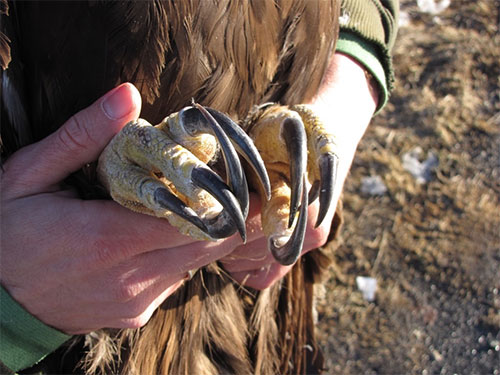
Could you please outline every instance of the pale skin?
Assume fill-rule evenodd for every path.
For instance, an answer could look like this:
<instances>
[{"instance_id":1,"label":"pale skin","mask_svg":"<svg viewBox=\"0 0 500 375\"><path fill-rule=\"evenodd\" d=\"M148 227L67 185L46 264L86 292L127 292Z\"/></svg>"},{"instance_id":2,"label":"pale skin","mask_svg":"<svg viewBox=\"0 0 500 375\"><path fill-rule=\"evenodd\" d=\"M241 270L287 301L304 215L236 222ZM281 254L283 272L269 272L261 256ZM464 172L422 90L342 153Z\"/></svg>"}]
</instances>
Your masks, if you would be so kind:
<instances>
[{"instance_id":1,"label":"pale skin","mask_svg":"<svg viewBox=\"0 0 500 375\"><path fill-rule=\"evenodd\" d=\"M70 334L81 334L101 328L136 328L144 325L158 306L183 283L189 270L200 268L219 259L234 279L250 287L264 289L282 278L291 267L278 265L267 251L266 240L260 228L259 198L252 193L247 229L247 243L243 245L238 235L214 242L196 241L181 234L165 220L133 212L112 201L81 201L73 191L61 189L60 182L70 173L95 160L110 140L128 122L139 117L141 105L139 93L131 84L123 84L71 118L56 132L43 140L19 150L5 162L1 171L1 248L0 281L13 298L44 323ZM339 167L334 203L338 200L358 143L364 133L377 105L377 94L367 81L362 67L349 57L337 53L332 60L327 80L311 106L337 136L339 151ZM322 225L318 229L313 228L318 207L316 203L310 206L304 253L325 244L328 235L335 207L331 208Z\"/></svg>"}]
</instances>

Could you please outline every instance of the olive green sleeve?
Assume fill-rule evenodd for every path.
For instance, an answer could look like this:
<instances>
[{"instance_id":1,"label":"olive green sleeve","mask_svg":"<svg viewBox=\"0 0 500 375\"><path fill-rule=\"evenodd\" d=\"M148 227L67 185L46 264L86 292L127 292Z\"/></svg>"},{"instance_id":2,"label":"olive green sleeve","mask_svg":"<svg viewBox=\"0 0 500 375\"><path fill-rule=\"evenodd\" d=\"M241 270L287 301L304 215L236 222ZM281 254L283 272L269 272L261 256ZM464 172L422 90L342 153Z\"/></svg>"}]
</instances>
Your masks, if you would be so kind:
<instances>
[{"instance_id":1,"label":"olive green sleeve","mask_svg":"<svg viewBox=\"0 0 500 375\"><path fill-rule=\"evenodd\" d=\"M393 87L394 75L391 52L396 38L398 24L399 6L399 0L342 0L339 22L340 26L340 34L336 51L344 53L360 61L379 83L381 95L377 112L386 104L389 94Z\"/></svg>"},{"instance_id":2,"label":"olive green sleeve","mask_svg":"<svg viewBox=\"0 0 500 375\"><path fill-rule=\"evenodd\" d=\"M0 286L0 369L3 374L8 369L15 372L31 366L35 364L72 337L46 325L30 314L12 298L4 288Z\"/></svg>"}]
</instances>

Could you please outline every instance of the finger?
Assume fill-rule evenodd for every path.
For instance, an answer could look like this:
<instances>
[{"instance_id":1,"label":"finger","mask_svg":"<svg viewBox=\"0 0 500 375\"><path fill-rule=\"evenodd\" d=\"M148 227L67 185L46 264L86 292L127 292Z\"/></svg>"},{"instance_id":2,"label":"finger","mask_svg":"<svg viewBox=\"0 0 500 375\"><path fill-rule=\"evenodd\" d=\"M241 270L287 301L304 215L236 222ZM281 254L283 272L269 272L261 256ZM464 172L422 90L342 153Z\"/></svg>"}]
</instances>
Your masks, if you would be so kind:
<instances>
[{"instance_id":1,"label":"finger","mask_svg":"<svg viewBox=\"0 0 500 375\"><path fill-rule=\"evenodd\" d=\"M229 272L236 272L254 270L276 262L274 258L267 248L267 238L261 237L256 240L239 247L221 260L221 262L225 270Z\"/></svg>"},{"instance_id":2,"label":"finger","mask_svg":"<svg viewBox=\"0 0 500 375\"><path fill-rule=\"evenodd\" d=\"M158 250L152 253L143 254L151 257L150 265L152 269L156 269L159 273L170 274L186 274L188 271L198 269L218 260L230 254L238 244L241 244L241 240L236 234L231 237L214 242L210 242L204 241L189 245L180 246L172 249Z\"/></svg>"},{"instance_id":3,"label":"finger","mask_svg":"<svg viewBox=\"0 0 500 375\"><path fill-rule=\"evenodd\" d=\"M66 311L61 311L71 316L71 320L80 322L85 321L87 322L85 326L72 327L68 326L63 329L66 333L73 334L82 334L102 328L138 328L144 326L158 307L185 282L180 276L176 282L167 281L159 279L146 286L137 285L130 289L130 299L127 291L121 292L117 291L97 294L94 292L103 290L102 285L96 284L93 295L95 298L83 304L83 307L76 311L70 306L65 307ZM133 296L134 292L133 289L137 289L137 294ZM99 309L94 308L98 305L103 307ZM114 280L112 285L117 285L116 280Z\"/></svg>"},{"instance_id":4,"label":"finger","mask_svg":"<svg viewBox=\"0 0 500 375\"><path fill-rule=\"evenodd\" d=\"M95 234L92 241L86 243L85 249L72 259L76 267L91 269L108 267L141 254L151 253L151 262L144 265L145 269L158 268L159 272L181 273L198 268L223 257L226 264L240 264L239 270L255 269L266 263L271 263L272 258L265 244L267 240L260 228L259 201L255 194L251 194L250 217L247 221L248 245L241 245L241 239L237 234L226 239L213 242L201 241L194 241L191 237L183 235L174 227L168 224L165 220L133 212L111 201L84 201L84 207L79 210L81 219L88 223L86 227L89 232ZM306 252L324 244L328 235L330 218L330 213L321 226L315 229L310 219L302 252ZM317 217L318 203L309 206L309 218ZM96 220L85 216L87 212L97 211L102 212ZM139 262L148 262L146 257ZM261 257L268 261L260 262ZM231 272L237 268L228 268Z\"/></svg>"},{"instance_id":5,"label":"finger","mask_svg":"<svg viewBox=\"0 0 500 375\"><path fill-rule=\"evenodd\" d=\"M277 263L274 263L270 265L257 270L237 272L231 273L231 276L239 283L245 286L260 290L266 289L282 278L288 273L292 266L283 266Z\"/></svg>"},{"instance_id":6,"label":"finger","mask_svg":"<svg viewBox=\"0 0 500 375\"><path fill-rule=\"evenodd\" d=\"M106 254L96 254L97 261L109 261L108 266L136 255L161 248L171 248L179 246L195 244L199 242L190 237L179 232L177 228L169 224L167 220L134 212L112 201L84 201L80 211L80 217L86 224L86 233L93 233L92 242L87 242L82 248L82 257L88 257L89 251L106 252ZM90 263L96 259L89 259ZM99 211L99 215L94 214Z\"/></svg>"},{"instance_id":7,"label":"finger","mask_svg":"<svg viewBox=\"0 0 500 375\"><path fill-rule=\"evenodd\" d=\"M159 260L153 255L151 264L162 267L160 272L166 272L165 267L171 266L168 272L185 272L199 267L230 253L241 244L241 239L237 234L226 239L214 242L196 241L190 237L182 234L165 220L151 216L139 214L125 208L112 201L87 201L83 202L75 201L79 206L72 211L77 212L79 219L86 223L84 231L76 232L77 237L81 233L94 233L91 239L82 238L82 242L86 245L71 258L74 267L89 270L113 266L137 255L152 252L164 253ZM263 238L260 219L260 201L257 194L251 193L250 198L250 209L247 224L248 240L253 241L259 238ZM183 267L178 264L185 260L190 262L189 257L199 260ZM210 252L208 259L204 261L203 252ZM169 255L175 253L175 259L168 259ZM181 247L173 252L167 249ZM95 212L99 212L99 216L91 215ZM150 269L151 265L145 265L146 269Z\"/></svg>"},{"instance_id":8,"label":"finger","mask_svg":"<svg viewBox=\"0 0 500 375\"><path fill-rule=\"evenodd\" d=\"M128 122L138 117L141 106L140 94L133 85L126 83L114 89L89 107L79 112L73 116L55 132L43 140L27 147L12 156L5 164L4 169L5 173L9 173L9 187L18 189L21 194L25 195L38 193L60 181L84 165L95 160L113 136Z\"/></svg>"},{"instance_id":9,"label":"finger","mask_svg":"<svg viewBox=\"0 0 500 375\"><path fill-rule=\"evenodd\" d=\"M121 320L121 323L112 328L129 328L133 329L142 327L148 322L155 311L162 303L180 287L183 285L183 280L181 280L171 285L170 285L162 291L159 295L153 294L155 297L149 304L143 313L131 319L125 319Z\"/></svg>"}]
</instances>

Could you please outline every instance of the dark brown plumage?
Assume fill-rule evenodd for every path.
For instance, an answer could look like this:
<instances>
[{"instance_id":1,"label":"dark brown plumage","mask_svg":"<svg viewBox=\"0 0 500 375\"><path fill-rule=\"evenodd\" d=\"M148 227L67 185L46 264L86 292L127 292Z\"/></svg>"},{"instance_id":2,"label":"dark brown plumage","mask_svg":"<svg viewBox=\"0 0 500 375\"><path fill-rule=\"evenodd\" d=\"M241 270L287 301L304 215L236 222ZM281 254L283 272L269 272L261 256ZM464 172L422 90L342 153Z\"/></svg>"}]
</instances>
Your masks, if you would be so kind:
<instances>
[{"instance_id":1,"label":"dark brown plumage","mask_svg":"<svg viewBox=\"0 0 500 375\"><path fill-rule=\"evenodd\" d=\"M229 114L236 119L244 118L252 106L269 101L291 104L303 103L311 99L317 91L335 45L340 1L328 0L231 1L227 0L148 1L8 2L1 0L0 64L3 68L1 125L2 159L19 148L43 138L54 131L76 112L86 107L119 83L129 81L138 87L145 101L141 116L153 123L190 103L191 99ZM118 372L155 373L305 373L307 364L321 365L314 342L312 308L314 295L313 285L327 261L318 250L305 256L281 283L263 292L248 291L235 284L216 264L208 267L167 300L144 328L138 331L101 332L100 341L87 338L95 350L89 352L87 366L91 370L113 368ZM92 169L88 169L75 180L84 196L93 197ZM109 354L111 345L104 345L110 336L123 346L120 359L99 357L102 351Z\"/></svg>"}]
</instances>

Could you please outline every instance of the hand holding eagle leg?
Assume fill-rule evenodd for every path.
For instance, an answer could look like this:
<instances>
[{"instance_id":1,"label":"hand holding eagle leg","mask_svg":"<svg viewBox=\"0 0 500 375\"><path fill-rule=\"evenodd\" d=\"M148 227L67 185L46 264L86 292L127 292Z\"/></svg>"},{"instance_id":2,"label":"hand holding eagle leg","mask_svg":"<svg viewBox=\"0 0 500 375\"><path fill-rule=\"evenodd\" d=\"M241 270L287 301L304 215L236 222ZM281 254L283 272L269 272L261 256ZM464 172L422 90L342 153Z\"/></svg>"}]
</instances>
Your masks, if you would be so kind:
<instances>
[{"instance_id":1,"label":"hand holding eagle leg","mask_svg":"<svg viewBox=\"0 0 500 375\"><path fill-rule=\"evenodd\" d=\"M80 334L103 328L136 328L144 325L158 306L182 284L190 270L200 268L231 253L242 241L236 236L214 242L198 241L181 234L165 220L131 211L112 201L102 200L83 200L63 182L68 175L96 159L111 139L129 122L138 117L141 105L139 92L130 84L122 84L89 107L74 115L54 133L40 141L20 149L6 160L0 172L1 198L1 235L2 258L0 273L2 285L16 301L41 321L65 333ZM256 234L253 230L248 240L253 240Z\"/></svg>"}]
</instances>

